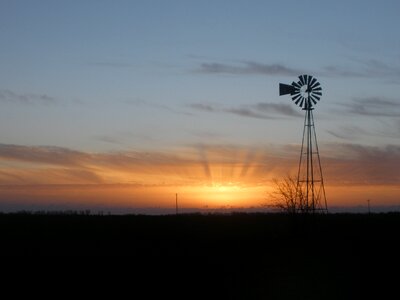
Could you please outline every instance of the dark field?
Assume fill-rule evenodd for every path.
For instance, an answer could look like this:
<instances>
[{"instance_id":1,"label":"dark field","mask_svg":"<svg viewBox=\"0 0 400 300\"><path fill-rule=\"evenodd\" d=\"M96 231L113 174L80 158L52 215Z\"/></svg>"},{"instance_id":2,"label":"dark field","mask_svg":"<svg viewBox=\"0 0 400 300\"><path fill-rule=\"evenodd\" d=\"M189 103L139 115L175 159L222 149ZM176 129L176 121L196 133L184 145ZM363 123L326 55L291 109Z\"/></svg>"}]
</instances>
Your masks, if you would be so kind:
<instances>
[{"instance_id":1,"label":"dark field","mask_svg":"<svg viewBox=\"0 0 400 300\"><path fill-rule=\"evenodd\" d=\"M86 276L97 280L96 291L112 286L115 292L128 289L148 295L136 299L150 299L161 293L167 298L184 294L187 299L197 298L224 299L362 299L375 295L377 299L390 299L385 296L395 292L398 297L400 248L400 213L382 214L336 214L321 216L297 217L275 214L190 215L168 216L105 216L62 214L52 215L20 214L0 214L1 257L7 261L30 261L29 265L44 262L53 262L52 273L45 278L62 276L64 270L75 271L69 284L81 282Z\"/></svg>"}]
</instances>

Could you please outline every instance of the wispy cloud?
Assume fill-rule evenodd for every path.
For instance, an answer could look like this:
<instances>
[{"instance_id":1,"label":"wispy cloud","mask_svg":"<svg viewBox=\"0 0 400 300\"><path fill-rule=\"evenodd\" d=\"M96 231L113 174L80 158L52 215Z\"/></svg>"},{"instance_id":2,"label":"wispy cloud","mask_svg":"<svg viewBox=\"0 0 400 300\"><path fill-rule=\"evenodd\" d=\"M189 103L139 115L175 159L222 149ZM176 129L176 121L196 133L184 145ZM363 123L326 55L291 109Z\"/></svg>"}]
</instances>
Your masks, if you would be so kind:
<instances>
[{"instance_id":1,"label":"wispy cloud","mask_svg":"<svg viewBox=\"0 0 400 300\"><path fill-rule=\"evenodd\" d=\"M366 73L365 71L359 70L353 70L346 67L334 66L335 65L330 65L322 68L322 70L315 72L318 74L329 77L339 77L364 78L371 77L371 74Z\"/></svg>"},{"instance_id":2,"label":"wispy cloud","mask_svg":"<svg viewBox=\"0 0 400 300\"><path fill-rule=\"evenodd\" d=\"M263 112L268 113L274 115L288 116L299 117L303 116L300 112L294 109L293 105L287 104L277 103L273 103L261 102L254 105L253 104L253 108Z\"/></svg>"},{"instance_id":3,"label":"wispy cloud","mask_svg":"<svg viewBox=\"0 0 400 300\"><path fill-rule=\"evenodd\" d=\"M327 175L336 182L342 184L358 184L362 185L375 184L391 185L400 183L400 175L398 171L398 166L400 163L400 146L396 145L388 145L381 147L376 147L353 144L332 144L329 151L334 151L340 154L340 157L334 157L327 159L326 170Z\"/></svg>"},{"instance_id":4,"label":"wispy cloud","mask_svg":"<svg viewBox=\"0 0 400 300\"><path fill-rule=\"evenodd\" d=\"M90 183L103 183L102 179L91 166L93 159L91 154L72 150L70 149L51 146L27 146L4 144L0 144L0 161L4 162L8 162L0 174L3 184L60 184L73 182Z\"/></svg>"},{"instance_id":5,"label":"wispy cloud","mask_svg":"<svg viewBox=\"0 0 400 300\"><path fill-rule=\"evenodd\" d=\"M381 61L374 59L363 59L351 58L350 63L345 66L331 64L311 70L307 69L295 68L279 63L266 63L251 61L241 61L236 63L214 62L202 62L195 70L195 72L206 74L249 75L278 76L292 76L296 77L302 74L314 74L318 76L335 77L360 78L378 78L397 83L400 79L400 66L395 64L389 65Z\"/></svg>"},{"instance_id":6,"label":"wispy cloud","mask_svg":"<svg viewBox=\"0 0 400 300\"><path fill-rule=\"evenodd\" d=\"M112 68L131 68L134 66L130 63L124 62L102 61L98 61L96 62L90 62L86 64L89 66L97 67Z\"/></svg>"},{"instance_id":7,"label":"wispy cloud","mask_svg":"<svg viewBox=\"0 0 400 300\"><path fill-rule=\"evenodd\" d=\"M255 110L250 106L246 106L228 107L224 107L216 105L211 104L195 103L191 103L193 104L189 104L189 107L196 110L204 112L215 113L224 113L233 114L238 116L251 118L262 119L271 119L268 115L261 113L260 113Z\"/></svg>"},{"instance_id":8,"label":"wispy cloud","mask_svg":"<svg viewBox=\"0 0 400 300\"><path fill-rule=\"evenodd\" d=\"M268 185L272 178L279 178L288 173L295 173L297 169L299 147L290 147L244 146L228 144L194 144L182 147L178 151L168 152L125 151L115 152L91 153L56 147L34 147L1 144L0 149L0 162L2 166L0 173L0 180L5 184L124 184L131 183L154 186L210 184L214 182L223 183L233 183L248 185ZM320 145L321 157L326 181L328 185L391 185L400 184L400 175L397 168L400 163L400 145L388 145L381 147L372 147L355 144L337 144Z\"/></svg>"},{"instance_id":9,"label":"wispy cloud","mask_svg":"<svg viewBox=\"0 0 400 300\"><path fill-rule=\"evenodd\" d=\"M4 159L18 161L27 162L48 164L66 166L76 166L81 165L91 160L91 155L87 153L76 151L66 148L51 146L26 146L7 144L0 144L0 159Z\"/></svg>"},{"instance_id":10,"label":"wispy cloud","mask_svg":"<svg viewBox=\"0 0 400 300\"><path fill-rule=\"evenodd\" d=\"M110 144L123 146L125 145L129 145L130 142L135 141L152 141L154 140L152 136L147 134L130 132L131 131L123 131L121 132L117 132L110 134L100 134L92 136L92 139L99 142Z\"/></svg>"},{"instance_id":11,"label":"wispy cloud","mask_svg":"<svg viewBox=\"0 0 400 300\"><path fill-rule=\"evenodd\" d=\"M240 107L236 108L228 108L223 110L223 112L225 112L233 114L240 116L245 117L260 119L273 119L273 117L269 116L266 114L260 113L255 110L251 107Z\"/></svg>"},{"instance_id":12,"label":"wispy cloud","mask_svg":"<svg viewBox=\"0 0 400 300\"><path fill-rule=\"evenodd\" d=\"M341 106L345 108L345 112L348 113L357 115L370 116L395 117L400 117L400 101L397 101L380 97L367 97L365 98L356 98L352 99L350 103L342 103Z\"/></svg>"},{"instance_id":13,"label":"wispy cloud","mask_svg":"<svg viewBox=\"0 0 400 300\"><path fill-rule=\"evenodd\" d=\"M3 102L16 103L18 104L31 105L39 104L44 105L49 105L57 103L57 100L53 97L46 94L24 93L19 93L6 89L0 89L0 101Z\"/></svg>"},{"instance_id":14,"label":"wispy cloud","mask_svg":"<svg viewBox=\"0 0 400 300\"><path fill-rule=\"evenodd\" d=\"M365 69L365 72L371 76L378 77L382 76L387 77L399 77L400 75L400 67L395 64L393 64L389 65L381 61L374 59L362 60L358 59L354 59L355 61L360 63Z\"/></svg>"},{"instance_id":15,"label":"wispy cloud","mask_svg":"<svg viewBox=\"0 0 400 300\"><path fill-rule=\"evenodd\" d=\"M93 136L93 139L98 141L110 144L120 144L120 145L124 144L123 140L122 139L115 136L107 135L95 135L97 136Z\"/></svg>"},{"instance_id":16,"label":"wispy cloud","mask_svg":"<svg viewBox=\"0 0 400 300\"><path fill-rule=\"evenodd\" d=\"M214 106L210 104L197 103L193 103L188 105L189 107L197 110L209 112L215 112L220 110Z\"/></svg>"},{"instance_id":17,"label":"wispy cloud","mask_svg":"<svg viewBox=\"0 0 400 300\"><path fill-rule=\"evenodd\" d=\"M72 184L105 183L111 184L120 183L137 183L146 185L195 184L209 184L213 182L239 182L252 184L253 180L262 181L273 171L285 165L281 160L261 148L251 149L241 146L222 144L218 145L196 144L181 148L179 152L163 152L129 151L94 153L83 152L59 147L10 145L0 144L0 161L3 165L0 175L1 182L9 184ZM257 173L257 178L252 176ZM247 178L241 178L246 174Z\"/></svg>"},{"instance_id":18,"label":"wispy cloud","mask_svg":"<svg viewBox=\"0 0 400 300\"><path fill-rule=\"evenodd\" d=\"M196 71L197 72L208 74L231 74L235 75L239 74L252 75L291 75L296 76L302 73L300 70L288 67L282 64L275 63L273 64L267 64L256 62L250 61L246 61L235 64L228 64L215 62L211 63L201 63L199 67Z\"/></svg>"},{"instance_id":19,"label":"wispy cloud","mask_svg":"<svg viewBox=\"0 0 400 300\"><path fill-rule=\"evenodd\" d=\"M141 99L127 99L122 102L129 105L130 105L153 108L166 111L170 113L176 114L189 116L193 116L193 114L189 112L174 108L174 107L149 101L148 101Z\"/></svg>"},{"instance_id":20,"label":"wispy cloud","mask_svg":"<svg viewBox=\"0 0 400 300\"><path fill-rule=\"evenodd\" d=\"M400 65L393 64L389 65L381 61L374 59L367 59L351 58L350 66L346 66L330 65L324 67L320 70L315 70L317 74L319 74L330 77L339 77L362 78L376 78L383 79L387 81L398 83L400 79ZM352 64L356 62L356 65Z\"/></svg>"},{"instance_id":21,"label":"wispy cloud","mask_svg":"<svg viewBox=\"0 0 400 300\"><path fill-rule=\"evenodd\" d=\"M202 139L213 140L217 140L222 138L226 136L222 134L214 131L206 131L195 130L189 132L194 136L198 137Z\"/></svg>"},{"instance_id":22,"label":"wispy cloud","mask_svg":"<svg viewBox=\"0 0 400 300\"><path fill-rule=\"evenodd\" d=\"M364 129L357 126L351 125L353 126L340 126L337 128L333 130L327 130L328 133L337 138L345 140L353 140L363 135L374 135L373 133L369 132Z\"/></svg>"},{"instance_id":23,"label":"wispy cloud","mask_svg":"<svg viewBox=\"0 0 400 300\"><path fill-rule=\"evenodd\" d=\"M259 103L227 107L219 105L196 103L189 104L190 108L200 111L212 113L227 113L249 118L264 119L275 119L285 117L298 117L302 116L301 113L296 111L291 105L287 104L282 104L263 102Z\"/></svg>"}]
</instances>

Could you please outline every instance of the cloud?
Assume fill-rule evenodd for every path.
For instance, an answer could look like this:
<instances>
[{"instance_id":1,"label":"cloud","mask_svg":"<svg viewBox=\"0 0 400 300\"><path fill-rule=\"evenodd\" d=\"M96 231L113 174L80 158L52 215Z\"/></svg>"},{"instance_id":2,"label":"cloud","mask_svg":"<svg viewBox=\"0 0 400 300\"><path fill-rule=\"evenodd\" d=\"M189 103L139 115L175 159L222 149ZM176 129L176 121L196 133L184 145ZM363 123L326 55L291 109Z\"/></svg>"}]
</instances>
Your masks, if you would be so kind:
<instances>
[{"instance_id":1,"label":"cloud","mask_svg":"<svg viewBox=\"0 0 400 300\"><path fill-rule=\"evenodd\" d=\"M219 109L218 109L212 105L208 104L198 103L191 103L193 104L189 104L189 107L194 109L202 111L211 112L219 111Z\"/></svg>"},{"instance_id":2,"label":"cloud","mask_svg":"<svg viewBox=\"0 0 400 300\"><path fill-rule=\"evenodd\" d=\"M89 66L98 67L113 68L117 68L115 69L122 68L132 68L133 66L132 64L124 62L117 62L103 61L99 61L97 62L90 62L86 64Z\"/></svg>"},{"instance_id":3,"label":"cloud","mask_svg":"<svg viewBox=\"0 0 400 300\"><path fill-rule=\"evenodd\" d=\"M396 83L399 83L400 77L400 66L394 65L389 65L381 61L374 59L363 59L351 58L352 64L348 64L347 66L333 65L332 64L324 66L318 69L308 70L292 68L280 63L269 63L269 64L251 61L243 61L236 63L208 62L204 62L199 65L195 71L196 73L211 74L245 75L283 76L292 76L296 77L302 74L314 74L318 76L354 78L377 78Z\"/></svg>"},{"instance_id":4,"label":"cloud","mask_svg":"<svg viewBox=\"0 0 400 300\"><path fill-rule=\"evenodd\" d=\"M342 68L337 66L324 66L321 71L315 73L318 73L324 76L331 77L343 77L360 78L370 77L371 74L369 74L365 72L358 70L360 71L351 70L346 68Z\"/></svg>"},{"instance_id":5,"label":"cloud","mask_svg":"<svg viewBox=\"0 0 400 300\"><path fill-rule=\"evenodd\" d=\"M258 169L265 169L267 174L277 166L285 165L277 160L271 159L267 162L263 161L265 157L265 149L253 150L242 146L228 145L223 144L217 145L197 144L182 148L177 152L165 152L127 151L96 153L77 151L65 148L44 146L32 146L10 145L0 144L0 163L4 165L0 173L0 180L9 184L65 184L98 183L138 183L147 185L192 184L209 184L214 180L221 182L252 182L253 178L251 174L255 173L262 174ZM263 176L258 175L256 180L262 180ZM247 178L242 178L246 174Z\"/></svg>"},{"instance_id":6,"label":"cloud","mask_svg":"<svg viewBox=\"0 0 400 300\"><path fill-rule=\"evenodd\" d=\"M400 182L400 175L398 171L398 166L400 163L400 146L396 145L387 145L383 147L376 147L353 144L330 144L330 152L335 151L337 156L326 159L326 169L327 177L339 184L352 184L369 185L367 184L398 185Z\"/></svg>"},{"instance_id":7,"label":"cloud","mask_svg":"<svg viewBox=\"0 0 400 300\"><path fill-rule=\"evenodd\" d=\"M399 117L400 115L400 101L396 101L380 97L368 97L364 98L356 98L352 99L350 103L344 103L340 105L346 108L346 113L354 114L359 115L366 116Z\"/></svg>"},{"instance_id":8,"label":"cloud","mask_svg":"<svg viewBox=\"0 0 400 300\"><path fill-rule=\"evenodd\" d=\"M9 204L11 208L20 203L31 209L35 204L49 209L62 205L77 205L85 208L105 205L109 207L171 207L174 203L175 193L180 193L184 206L191 203L196 207L211 204L214 198L220 195L219 187L232 187L234 192L226 194L241 197L241 203L264 203L273 178L280 179L288 174L297 175L300 145L268 146L246 146L220 143L222 144L193 144L170 151L159 152L131 151L92 153L56 147L0 145L0 182L0 205ZM328 194L328 204L333 199L339 203L349 203L370 198L389 203L397 201L400 176L398 169L400 162L400 145L387 145L383 147L372 147L350 144L320 144L320 150L324 179Z\"/></svg>"},{"instance_id":9,"label":"cloud","mask_svg":"<svg viewBox=\"0 0 400 300\"><path fill-rule=\"evenodd\" d=\"M255 186L268 186L273 178L280 178L288 173L297 174L299 145L274 147L266 146L244 146L228 144L191 144L174 151L157 152L131 151L92 153L56 147L7 145L1 144L0 149L0 162L2 166L0 173L0 179L3 184L137 184L144 186L181 186L220 183ZM400 174L397 169L400 164L400 145L387 145L380 148L348 143L320 144L320 152L325 181L329 185L400 185Z\"/></svg>"},{"instance_id":10,"label":"cloud","mask_svg":"<svg viewBox=\"0 0 400 300\"><path fill-rule=\"evenodd\" d=\"M272 64L265 64L257 62L250 61L246 61L236 64L212 63L201 63L199 67L196 71L200 73L211 74L222 74L245 75L284 75L297 76L304 72L299 70L288 67L278 63Z\"/></svg>"},{"instance_id":11,"label":"cloud","mask_svg":"<svg viewBox=\"0 0 400 300\"><path fill-rule=\"evenodd\" d=\"M273 119L273 117L271 117L265 114L260 113L254 110L250 107L248 108L244 107L241 107L237 108L233 108L225 109L222 111L229 113L237 115L244 117L247 117L259 119Z\"/></svg>"},{"instance_id":12,"label":"cloud","mask_svg":"<svg viewBox=\"0 0 400 300\"><path fill-rule=\"evenodd\" d=\"M15 103L29 105L39 104L44 105L49 105L57 103L57 99L46 94L44 94L24 93L24 94L14 92L10 90L6 89L1 89L0 92L0 101L3 102Z\"/></svg>"},{"instance_id":13,"label":"cloud","mask_svg":"<svg viewBox=\"0 0 400 300\"><path fill-rule=\"evenodd\" d=\"M275 115L290 116L297 117L301 117L303 116L300 112L295 110L293 106L293 105L288 104L274 103L261 102L254 105L253 107L259 111L272 114Z\"/></svg>"},{"instance_id":14,"label":"cloud","mask_svg":"<svg viewBox=\"0 0 400 300\"><path fill-rule=\"evenodd\" d=\"M371 76L378 77L399 77L400 75L400 67L395 65L396 64L389 65L381 61L374 59L365 60L357 59L353 59L357 62L364 66L365 70L365 72Z\"/></svg>"},{"instance_id":15,"label":"cloud","mask_svg":"<svg viewBox=\"0 0 400 300\"><path fill-rule=\"evenodd\" d=\"M7 144L0 144L0 159L27 162L56 165L66 166L65 165L72 166L70 165L76 166L81 165L91 160L93 158L90 154L59 147L51 146L26 146Z\"/></svg>"},{"instance_id":16,"label":"cloud","mask_svg":"<svg viewBox=\"0 0 400 300\"><path fill-rule=\"evenodd\" d=\"M213 140L217 140L221 138L224 138L226 135L221 134L214 131L213 132L209 131L202 131L197 130L189 132L194 136L198 137L202 139Z\"/></svg>"},{"instance_id":17,"label":"cloud","mask_svg":"<svg viewBox=\"0 0 400 300\"><path fill-rule=\"evenodd\" d=\"M7 144L0 144L0 161L7 162L6 166L3 170L4 182L15 181L15 183L36 184L56 184L87 183L103 183L106 177L101 169L113 169L110 165L111 161L107 158L105 154L82 152L66 148L51 146L27 146ZM107 167L101 166L106 165Z\"/></svg>"},{"instance_id":18,"label":"cloud","mask_svg":"<svg viewBox=\"0 0 400 300\"><path fill-rule=\"evenodd\" d=\"M157 109L166 111L170 113L176 114L189 116L193 116L193 114L188 112L173 108L164 104L161 104L148 101L141 99L128 99L123 101L123 103L130 105L154 108Z\"/></svg>"},{"instance_id":19,"label":"cloud","mask_svg":"<svg viewBox=\"0 0 400 300\"><path fill-rule=\"evenodd\" d=\"M23 172L20 171L23 183L36 184L68 184L72 183L89 184L104 184L105 182L102 177L97 174L95 170L91 170L88 168L72 168L68 167L64 168L40 168L33 170L26 170Z\"/></svg>"},{"instance_id":20,"label":"cloud","mask_svg":"<svg viewBox=\"0 0 400 300\"><path fill-rule=\"evenodd\" d=\"M212 181L212 173L211 173L209 161L206 149L202 146L204 145L199 145L197 148L199 152L200 160L200 162L203 168L205 176L206 177L208 181Z\"/></svg>"},{"instance_id":21,"label":"cloud","mask_svg":"<svg viewBox=\"0 0 400 300\"><path fill-rule=\"evenodd\" d=\"M280 117L300 117L303 115L301 113L296 111L293 107L293 105L287 104L270 103L266 102L260 102L260 103L245 105L241 105L234 107L224 107L210 104L196 103L190 104L189 107L196 110L205 112L216 113L227 113L249 118L264 119L276 119Z\"/></svg>"},{"instance_id":22,"label":"cloud","mask_svg":"<svg viewBox=\"0 0 400 300\"><path fill-rule=\"evenodd\" d=\"M316 73L326 76L333 77L340 77L363 78L375 78L384 79L392 82L397 83L400 78L400 66L393 65L389 65L381 61L374 59L366 59L352 58L351 61L357 63L357 65L348 67L337 66L331 65L323 67L321 71L316 70Z\"/></svg>"},{"instance_id":23,"label":"cloud","mask_svg":"<svg viewBox=\"0 0 400 300\"><path fill-rule=\"evenodd\" d=\"M196 103L194 103L189 105L190 108L200 111L214 113L224 113L233 114L238 116L245 117L260 119L270 119L272 118L267 115L262 113L257 112L257 110L254 110L253 107L249 106L226 107L223 107L210 104Z\"/></svg>"},{"instance_id":24,"label":"cloud","mask_svg":"<svg viewBox=\"0 0 400 300\"><path fill-rule=\"evenodd\" d=\"M97 136L93 136L93 139L98 141L110 144L116 144L121 145L126 144L121 140L123 139L114 136L106 135L95 135Z\"/></svg>"},{"instance_id":25,"label":"cloud","mask_svg":"<svg viewBox=\"0 0 400 300\"><path fill-rule=\"evenodd\" d=\"M346 140L353 140L361 136L365 135L369 136L373 136L380 135L377 133L369 132L364 129L357 126L350 126L338 126L340 127L334 130L327 130L328 133L338 138Z\"/></svg>"}]
</instances>

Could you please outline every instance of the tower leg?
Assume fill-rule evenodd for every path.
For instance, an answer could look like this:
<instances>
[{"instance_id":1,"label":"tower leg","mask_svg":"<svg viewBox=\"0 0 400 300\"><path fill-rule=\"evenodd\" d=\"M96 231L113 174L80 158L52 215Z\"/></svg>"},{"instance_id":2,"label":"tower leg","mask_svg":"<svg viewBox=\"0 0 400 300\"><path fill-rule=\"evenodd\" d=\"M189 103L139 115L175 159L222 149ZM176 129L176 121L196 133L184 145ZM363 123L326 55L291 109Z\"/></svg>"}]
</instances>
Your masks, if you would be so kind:
<instances>
[{"instance_id":1,"label":"tower leg","mask_svg":"<svg viewBox=\"0 0 400 300\"><path fill-rule=\"evenodd\" d=\"M312 108L305 108L305 114L304 125L302 142L297 179L296 198L297 196L296 202L298 207L298 211L304 213L314 213L319 212L326 213L328 212L322 169L316 135L314 119L313 117Z\"/></svg>"}]
</instances>

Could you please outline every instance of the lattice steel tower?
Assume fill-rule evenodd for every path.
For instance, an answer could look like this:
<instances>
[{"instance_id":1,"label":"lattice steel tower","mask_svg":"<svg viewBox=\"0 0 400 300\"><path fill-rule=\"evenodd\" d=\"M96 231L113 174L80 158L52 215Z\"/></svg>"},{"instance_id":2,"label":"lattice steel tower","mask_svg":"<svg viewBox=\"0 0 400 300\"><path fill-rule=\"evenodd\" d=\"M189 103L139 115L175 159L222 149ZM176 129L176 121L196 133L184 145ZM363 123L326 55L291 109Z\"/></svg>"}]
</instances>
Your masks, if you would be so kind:
<instances>
[{"instance_id":1,"label":"lattice steel tower","mask_svg":"<svg viewBox=\"0 0 400 300\"><path fill-rule=\"evenodd\" d=\"M299 75L299 82L294 82L290 85L284 84L279 85L280 95L290 94L294 103L302 108L305 112L304 125L302 143L297 178L296 195L297 211L305 213L328 212L326 196L318 146L313 114L314 106L320 101L322 94L322 89L320 84L317 79L309 75Z\"/></svg>"}]
</instances>

